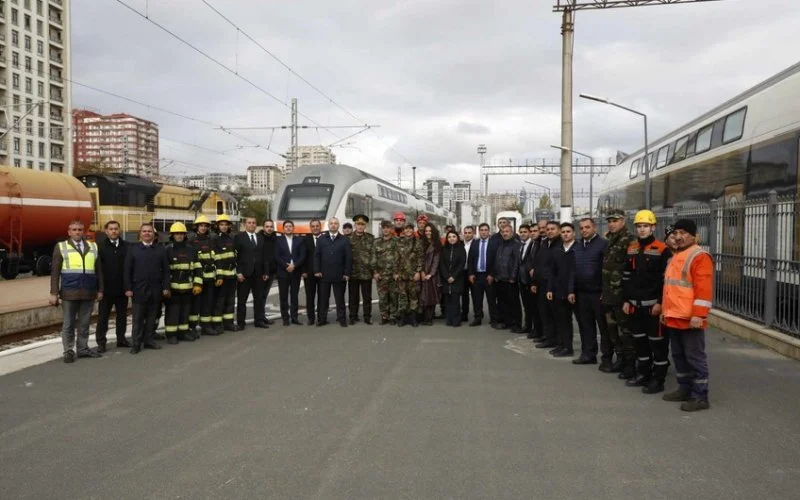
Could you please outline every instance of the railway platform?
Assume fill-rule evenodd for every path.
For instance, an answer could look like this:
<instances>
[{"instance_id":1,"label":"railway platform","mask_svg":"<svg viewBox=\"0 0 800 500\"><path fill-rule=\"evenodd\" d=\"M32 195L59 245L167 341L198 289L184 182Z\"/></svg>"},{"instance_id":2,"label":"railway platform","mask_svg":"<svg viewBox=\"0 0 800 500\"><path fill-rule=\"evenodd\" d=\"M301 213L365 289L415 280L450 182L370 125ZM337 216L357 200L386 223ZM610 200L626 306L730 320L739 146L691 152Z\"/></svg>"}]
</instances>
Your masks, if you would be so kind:
<instances>
[{"instance_id":1,"label":"railway platform","mask_svg":"<svg viewBox=\"0 0 800 500\"><path fill-rule=\"evenodd\" d=\"M49 305L50 277L42 276L4 281L0 281L0 337L24 331L50 327L58 327L62 320L62 313L60 308Z\"/></svg>"},{"instance_id":2,"label":"railway platform","mask_svg":"<svg viewBox=\"0 0 800 500\"><path fill-rule=\"evenodd\" d=\"M800 489L800 365L769 350L713 329L708 335L712 410L686 415L673 404L624 386L615 376L598 372L595 366L577 366L533 348L529 340L485 327L452 329L437 321L432 327L304 326L253 328L131 356L126 350L111 349L106 356L65 365L57 359L0 376L0 460L4 465L0 488L8 498L78 497L83 498L645 498L793 498ZM32 349L13 356L34 356Z\"/></svg>"}]
</instances>

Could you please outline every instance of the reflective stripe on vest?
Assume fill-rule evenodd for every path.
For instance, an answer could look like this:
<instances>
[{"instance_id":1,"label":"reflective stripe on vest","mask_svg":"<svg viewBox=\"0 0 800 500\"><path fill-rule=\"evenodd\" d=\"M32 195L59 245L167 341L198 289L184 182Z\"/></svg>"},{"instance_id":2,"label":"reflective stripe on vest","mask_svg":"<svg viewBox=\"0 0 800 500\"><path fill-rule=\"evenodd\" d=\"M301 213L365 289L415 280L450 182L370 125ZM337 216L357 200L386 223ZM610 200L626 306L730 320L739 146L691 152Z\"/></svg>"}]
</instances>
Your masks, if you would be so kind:
<instances>
[{"instance_id":1,"label":"reflective stripe on vest","mask_svg":"<svg viewBox=\"0 0 800 500\"><path fill-rule=\"evenodd\" d=\"M663 313L665 317L674 318L691 319L693 308L696 302L707 302L700 300L696 301L694 295L693 284L690 273L691 265L696 257L707 252L697 245L674 255L670 261L665 273L663 300ZM710 303L705 307L711 307Z\"/></svg>"},{"instance_id":2,"label":"reflective stripe on vest","mask_svg":"<svg viewBox=\"0 0 800 500\"><path fill-rule=\"evenodd\" d=\"M84 241L83 243L88 249L87 253L83 254L77 249L70 245L68 241L63 241L59 243L59 251L62 257L61 276L61 290L97 290L97 280L95 272L95 266L98 256L97 245L93 242Z\"/></svg>"}]
</instances>

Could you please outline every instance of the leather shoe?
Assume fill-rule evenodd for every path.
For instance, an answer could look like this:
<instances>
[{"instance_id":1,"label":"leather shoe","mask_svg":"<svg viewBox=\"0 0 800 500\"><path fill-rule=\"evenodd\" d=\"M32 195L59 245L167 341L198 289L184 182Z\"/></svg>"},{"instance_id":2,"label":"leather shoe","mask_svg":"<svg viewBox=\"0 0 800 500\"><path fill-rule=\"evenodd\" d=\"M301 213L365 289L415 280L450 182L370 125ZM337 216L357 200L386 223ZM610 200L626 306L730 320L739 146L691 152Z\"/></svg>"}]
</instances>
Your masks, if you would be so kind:
<instances>
[{"instance_id":1,"label":"leather shoe","mask_svg":"<svg viewBox=\"0 0 800 500\"><path fill-rule=\"evenodd\" d=\"M572 364L578 365L582 365L597 364L597 362L596 358L586 357L582 356L572 361Z\"/></svg>"},{"instance_id":2,"label":"leather shoe","mask_svg":"<svg viewBox=\"0 0 800 500\"><path fill-rule=\"evenodd\" d=\"M390 324L390 320L386 318L382 318L380 322L380 325L386 325Z\"/></svg>"},{"instance_id":3,"label":"leather shoe","mask_svg":"<svg viewBox=\"0 0 800 500\"><path fill-rule=\"evenodd\" d=\"M311 326L315 325L315 321L311 319L310 318L307 322L308 327L309 326Z\"/></svg>"},{"instance_id":4,"label":"leather shoe","mask_svg":"<svg viewBox=\"0 0 800 500\"><path fill-rule=\"evenodd\" d=\"M347 321L344 321L344 320L340 322L340 326L343 327L347 327L348 325Z\"/></svg>"},{"instance_id":5,"label":"leather shoe","mask_svg":"<svg viewBox=\"0 0 800 500\"><path fill-rule=\"evenodd\" d=\"M286 319L287 320L283 320L283 326L289 326L290 324L290 320Z\"/></svg>"},{"instance_id":6,"label":"leather shoe","mask_svg":"<svg viewBox=\"0 0 800 500\"><path fill-rule=\"evenodd\" d=\"M143 348L146 349L157 350L162 349L162 346L154 342L152 343L147 343L143 345Z\"/></svg>"},{"instance_id":7,"label":"leather shoe","mask_svg":"<svg viewBox=\"0 0 800 500\"><path fill-rule=\"evenodd\" d=\"M326 321L318 321L316 324L316 326L321 327L327 325L328 322Z\"/></svg>"},{"instance_id":8,"label":"leather shoe","mask_svg":"<svg viewBox=\"0 0 800 500\"><path fill-rule=\"evenodd\" d=\"M606 373L611 373L612 367L612 365L611 361L607 359L603 359L601 362L600 366L598 368L599 371Z\"/></svg>"},{"instance_id":9,"label":"leather shoe","mask_svg":"<svg viewBox=\"0 0 800 500\"><path fill-rule=\"evenodd\" d=\"M266 322L262 322L260 321L256 323L253 325L257 328L269 328L269 326Z\"/></svg>"},{"instance_id":10,"label":"leather shoe","mask_svg":"<svg viewBox=\"0 0 800 500\"><path fill-rule=\"evenodd\" d=\"M116 344L117 348L127 348L131 347L131 345L127 340L123 339L124 340L118 340Z\"/></svg>"},{"instance_id":11,"label":"leather shoe","mask_svg":"<svg viewBox=\"0 0 800 500\"><path fill-rule=\"evenodd\" d=\"M373 324L371 318L366 318L365 317L364 322L366 325L371 325Z\"/></svg>"},{"instance_id":12,"label":"leather shoe","mask_svg":"<svg viewBox=\"0 0 800 500\"><path fill-rule=\"evenodd\" d=\"M246 326L243 322L242 324L237 324L236 326L236 330L234 331L241 331L245 330Z\"/></svg>"},{"instance_id":13,"label":"leather shoe","mask_svg":"<svg viewBox=\"0 0 800 500\"><path fill-rule=\"evenodd\" d=\"M539 349L550 348L556 347L556 344L553 343L548 341L543 341L538 343L537 344L536 342L535 347Z\"/></svg>"},{"instance_id":14,"label":"leather shoe","mask_svg":"<svg viewBox=\"0 0 800 500\"><path fill-rule=\"evenodd\" d=\"M527 333L522 330L516 327L512 327L510 330L510 333L518 334L522 334Z\"/></svg>"},{"instance_id":15,"label":"leather shoe","mask_svg":"<svg viewBox=\"0 0 800 500\"><path fill-rule=\"evenodd\" d=\"M565 358L567 357L572 358L574 355L574 351L565 349L563 349L553 354L554 359L555 358Z\"/></svg>"},{"instance_id":16,"label":"leather shoe","mask_svg":"<svg viewBox=\"0 0 800 500\"><path fill-rule=\"evenodd\" d=\"M481 320L474 320L468 324L470 325L468 326L473 327L480 326L481 324Z\"/></svg>"},{"instance_id":17,"label":"leather shoe","mask_svg":"<svg viewBox=\"0 0 800 500\"><path fill-rule=\"evenodd\" d=\"M563 350L564 350L564 348L560 346L558 346L548 351L548 354L553 355L555 355Z\"/></svg>"},{"instance_id":18,"label":"leather shoe","mask_svg":"<svg viewBox=\"0 0 800 500\"><path fill-rule=\"evenodd\" d=\"M267 318L266 317L265 321L267 325L272 325L276 322L273 319Z\"/></svg>"},{"instance_id":19,"label":"leather shoe","mask_svg":"<svg viewBox=\"0 0 800 500\"><path fill-rule=\"evenodd\" d=\"M649 379L641 375L637 375L636 377L625 381L625 385L629 387L639 387L648 385L650 381Z\"/></svg>"},{"instance_id":20,"label":"leather shoe","mask_svg":"<svg viewBox=\"0 0 800 500\"><path fill-rule=\"evenodd\" d=\"M349 324L351 325L355 325L355 324L357 321L358 320L354 318L350 318L349 320Z\"/></svg>"},{"instance_id":21,"label":"leather shoe","mask_svg":"<svg viewBox=\"0 0 800 500\"><path fill-rule=\"evenodd\" d=\"M291 322L290 323L294 325L302 325L302 323L297 319L293 319L289 321Z\"/></svg>"},{"instance_id":22,"label":"leather shoe","mask_svg":"<svg viewBox=\"0 0 800 500\"><path fill-rule=\"evenodd\" d=\"M141 350L142 349L141 346L135 345L137 346L133 346L130 351L130 354L138 354Z\"/></svg>"},{"instance_id":23,"label":"leather shoe","mask_svg":"<svg viewBox=\"0 0 800 500\"><path fill-rule=\"evenodd\" d=\"M547 339L543 336L536 336L536 337L531 338L532 342L537 343L543 342Z\"/></svg>"},{"instance_id":24,"label":"leather shoe","mask_svg":"<svg viewBox=\"0 0 800 500\"><path fill-rule=\"evenodd\" d=\"M167 337L167 344L173 345L177 345L179 342L177 336L173 335L171 335Z\"/></svg>"},{"instance_id":25,"label":"leather shoe","mask_svg":"<svg viewBox=\"0 0 800 500\"><path fill-rule=\"evenodd\" d=\"M91 349L84 351L78 353L78 358L98 358L102 357L102 355L96 351Z\"/></svg>"},{"instance_id":26,"label":"leather shoe","mask_svg":"<svg viewBox=\"0 0 800 500\"><path fill-rule=\"evenodd\" d=\"M153 338L151 339L158 341L162 341L166 340L166 336L164 334L154 333L151 337Z\"/></svg>"},{"instance_id":27,"label":"leather shoe","mask_svg":"<svg viewBox=\"0 0 800 500\"><path fill-rule=\"evenodd\" d=\"M64 363L74 363L75 359L75 355L74 351L70 350L69 350L63 354L63 359Z\"/></svg>"},{"instance_id":28,"label":"leather shoe","mask_svg":"<svg viewBox=\"0 0 800 500\"><path fill-rule=\"evenodd\" d=\"M96 351L99 353L103 353L107 352L106 344L104 343L98 344Z\"/></svg>"}]
</instances>

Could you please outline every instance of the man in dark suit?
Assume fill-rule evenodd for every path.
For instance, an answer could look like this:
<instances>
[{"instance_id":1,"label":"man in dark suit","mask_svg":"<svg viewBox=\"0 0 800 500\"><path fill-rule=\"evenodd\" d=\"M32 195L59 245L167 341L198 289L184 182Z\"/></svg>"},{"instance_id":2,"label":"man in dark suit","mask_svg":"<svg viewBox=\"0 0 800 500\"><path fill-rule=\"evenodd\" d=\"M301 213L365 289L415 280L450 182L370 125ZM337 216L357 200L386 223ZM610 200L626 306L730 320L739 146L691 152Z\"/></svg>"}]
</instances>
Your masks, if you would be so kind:
<instances>
[{"instance_id":1,"label":"man in dark suit","mask_svg":"<svg viewBox=\"0 0 800 500\"><path fill-rule=\"evenodd\" d=\"M519 291L521 300L524 319L522 324L521 333L527 334L528 338L532 338L536 335L533 333L534 323L535 297L530 288L532 284L532 278L531 274L532 266L532 261L531 256L536 246L536 241L538 238L538 229L534 226L524 224L519 227L518 232L522 241L520 252L519 285Z\"/></svg>"},{"instance_id":2,"label":"man in dark suit","mask_svg":"<svg viewBox=\"0 0 800 500\"><path fill-rule=\"evenodd\" d=\"M293 221L287 220L283 226L283 237L277 238L275 248L275 259L279 289L280 309L284 327L290 324L300 325L298 318L298 311L299 307L298 300L301 271L304 267L306 256L306 248L303 240L293 235L294 227Z\"/></svg>"},{"instance_id":3,"label":"man in dark suit","mask_svg":"<svg viewBox=\"0 0 800 500\"><path fill-rule=\"evenodd\" d=\"M125 295L133 300L133 326L131 354L138 354L142 348L152 349L162 348L152 339L152 335L156 328L156 318L161 309L162 299L170 297L170 272L166 249L162 246L155 243L155 233L152 224L141 224L139 232L140 242L128 248L125 262L124 279Z\"/></svg>"},{"instance_id":4,"label":"man in dark suit","mask_svg":"<svg viewBox=\"0 0 800 500\"><path fill-rule=\"evenodd\" d=\"M268 328L265 319L264 307L261 297L266 277L264 263L264 244L263 237L255 232L256 228L256 219L248 216L245 220L245 231L236 235L234 241L236 255L237 289L237 298L236 317L238 329L244 329L245 325L246 307L248 297L252 293L253 298L254 326L260 328Z\"/></svg>"},{"instance_id":5,"label":"man in dark suit","mask_svg":"<svg viewBox=\"0 0 800 500\"><path fill-rule=\"evenodd\" d=\"M546 227L546 240L541 246L534 261L534 285L537 291L537 302L543 327L541 332L543 338L534 345L538 348L555 348L560 347L555 312L553 305L553 301L548 299L548 287L553 274L553 261L557 251L563 251L563 247L560 232L560 223L556 221L548 221Z\"/></svg>"},{"instance_id":6,"label":"man in dark suit","mask_svg":"<svg viewBox=\"0 0 800 500\"><path fill-rule=\"evenodd\" d=\"M326 325L331 289L332 287L336 306L337 320L343 328L347 326L345 302L344 297L346 284L352 271L352 253L349 240L339 232L339 220L334 217L328 221L328 233L318 239L314 257L314 275L320 279L319 312L317 326Z\"/></svg>"},{"instance_id":7,"label":"man in dark suit","mask_svg":"<svg viewBox=\"0 0 800 500\"><path fill-rule=\"evenodd\" d=\"M468 225L463 228L462 230L464 246L467 257L465 263L464 272L468 274L469 258L475 234L474 233L475 229L474 226ZM465 281L463 288L461 299L461 322L467 322L468 320L469 307L471 294L471 287L468 282Z\"/></svg>"},{"instance_id":8,"label":"man in dark suit","mask_svg":"<svg viewBox=\"0 0 800 500\"><path fill-rule=\"evenodd\" d=\"M311 234L305 236L303 240L306 256L304 264L301 268L303 270L301 277L303 278L306 298L306 307L309 326L315 324L317 307L319 300L319 278L315 276L313 268L315 250L321 231L321 221L317 219L312 219L309 226Z\"/></svg>"},{"instance_id":9,"label":"man in dark suit","mask_svg":"<svg viewBox=\"0 0 800 500\"><path fill-rule=\"evenodd\" d=\"M470 283L472 287L473 305L473 320L469 326L477 326L481 324L483 317L483 310L484 294L487 298L491 326L497 325L496 295L493 286L493 279L491 275L497 251L498 239L490 237L490 226L486 223L481 223L478 229L479 239L473 241L468 258L468 274Z\"/></svg>"},{"instance_id":10,"label":"man in dark suit","mask_svg":"<svg viewBox=\"0 0 800 500\"><path fill-rule=\"evenodd\" d=\"M279 236L275 231L275 225L273 219L267 219L263 225L263 229L261 233L264 242L263 251L264 272L267 276L261 297L262 308L266 311L266 302L270 291L273 285L277 268L277 264L275 258L275 247ZM264 317L264 320L268 325L273 324L273 321Z\"/></svg>"},{"instance_id":11,"label":"man in dark suit","mask_svg":"<svg viewBox=\"0 0 800 500\"><path fill-rule=\"evenodd\" d=\"M120 224L112 219L105 224L105 231L106 237L98 246L98 252L104 278L104 294L98 305L98 320L96 330L97 351L101 353L106 352L108 324L112 308L116 311L116 344L117 348L131 347L126 339L128 298L125 294L123 283L124 266L129 244L120 238Z\"/></svg>"}]
</instances>

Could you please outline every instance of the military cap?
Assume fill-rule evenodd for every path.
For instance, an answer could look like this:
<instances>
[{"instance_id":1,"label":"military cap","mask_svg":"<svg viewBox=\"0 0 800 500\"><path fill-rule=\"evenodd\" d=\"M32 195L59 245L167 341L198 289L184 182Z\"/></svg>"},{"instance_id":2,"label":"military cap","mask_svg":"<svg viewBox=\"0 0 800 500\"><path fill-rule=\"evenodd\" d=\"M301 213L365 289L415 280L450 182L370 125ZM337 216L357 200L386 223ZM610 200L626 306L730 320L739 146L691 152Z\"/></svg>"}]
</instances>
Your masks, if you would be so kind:
<instances>
[{"instance_id":1,"label":"military cap","mask_svg":"<svg viewBox=\"0 0 800 500\"><path fill-rule=\"evenodd\" d=\"M619 209L614 209L610 210L606 217L606 220L613 219L624 219L625 217L625 213L623 210Z\"/></svg>"},{"instance_id":2,"label":"military cap","mask_svg":"<svg viewBox=\"0 0 800 500\"><path fill-rule=\"evenodd\" d=\"M353 227L353 225L349 222L345 222L342 227L345 229L352 229Z\"/></svg>"},{"instance_id":3,"label":"military cap","mask_svg":"<svg viewBox=\"0 0 800 500\"><path fill-rule=\"evenodd\" d=\"M368 223L369 219L366 215L362 214L358 214L353 216L353 222L356 223L362 222L364 223Z\"/></svg>"},{"instance_id":4,"label":"military cap","mask_svg":"<svg viewBox=\"0 0 800 500\"><path fill-rule=\"evenodd\" d=\"M391 228L392 226L392 221L387 220L383 220L380 225L382 229L383 228Z\"/></svg>"}]
</instances>

